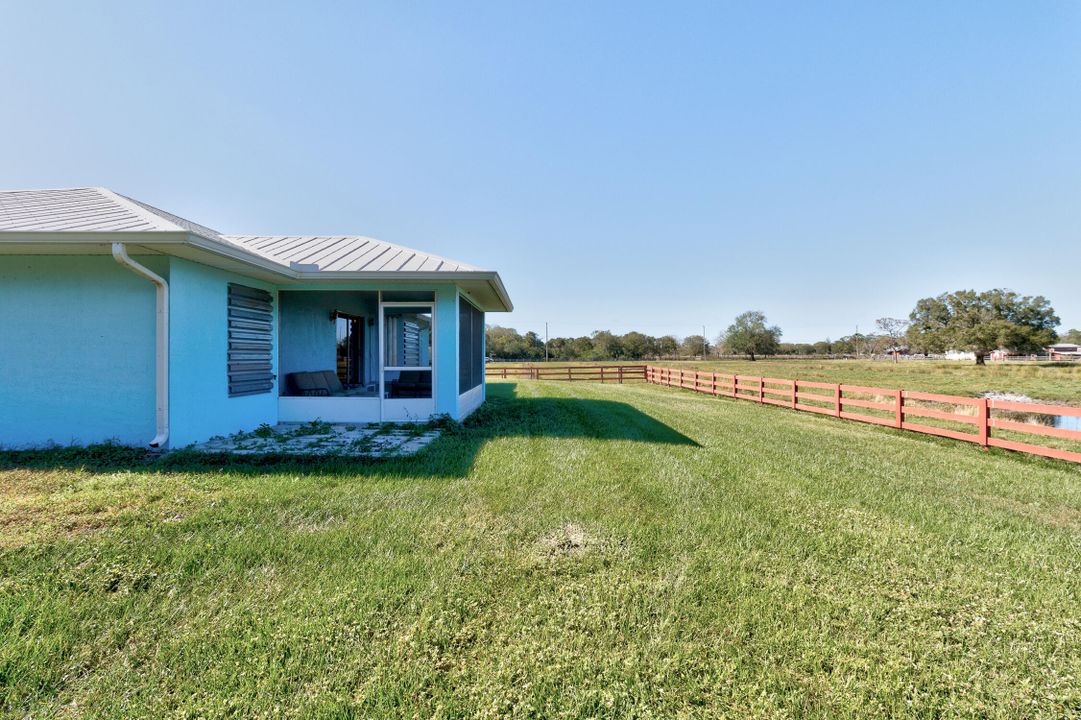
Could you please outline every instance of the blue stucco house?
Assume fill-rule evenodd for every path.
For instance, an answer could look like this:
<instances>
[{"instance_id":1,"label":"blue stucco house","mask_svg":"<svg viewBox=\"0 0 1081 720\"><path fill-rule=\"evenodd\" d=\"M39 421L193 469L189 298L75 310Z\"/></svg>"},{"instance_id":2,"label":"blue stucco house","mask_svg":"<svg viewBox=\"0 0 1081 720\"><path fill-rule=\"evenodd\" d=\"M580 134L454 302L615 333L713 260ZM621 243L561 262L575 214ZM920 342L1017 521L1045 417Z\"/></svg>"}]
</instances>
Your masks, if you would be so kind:
<instances>
[{"instance_id":1,"label":"blue stucco house","mask_svg":"<svg viewBox=\"0 0 1081 720\"><path fill-rule=\"evenodd\" d=\"M125 444L177 447L261 425L315 420L355 423L422 420L438 414L461 419L484 402L484 313L513 309L498 273L367 237L226 235L103 188L0 192L0 446L8 448L114 440Z\"/></svg>"}]
</instances>

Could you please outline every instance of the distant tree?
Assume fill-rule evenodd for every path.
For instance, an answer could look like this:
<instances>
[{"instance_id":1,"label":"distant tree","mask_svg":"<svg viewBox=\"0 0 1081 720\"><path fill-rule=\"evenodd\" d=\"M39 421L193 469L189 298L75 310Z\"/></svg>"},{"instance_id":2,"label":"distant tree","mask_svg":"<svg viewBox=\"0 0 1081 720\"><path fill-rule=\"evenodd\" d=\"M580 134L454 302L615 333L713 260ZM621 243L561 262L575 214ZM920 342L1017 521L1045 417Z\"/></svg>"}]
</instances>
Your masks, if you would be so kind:
<instances>
[{"instance_id":1,"label":"distant tree","mask_svg":"<svg viewBox=\"0 0 1081 720\"><path fill-rule=\"evenodd\" d=\"M857 332L852 335L849 338L852 344L856 355L860 356L869 351L869 347L871 343L868 336L864 334Z\"/></svg>"},{"instance_id":2,"label":"distant tree","mask_svg":"<svg viewBox=\"0 0 1081 720\"><path fill-rule=\"evenodd\" d=\"M568 359L586 359L593 357L593 346L592 339L587 336L580 336L569 341L567 345Z\"/></svg>"},{"instance_id":3,"label":"distant tree","mask_svg":"<svg viewBox=\"0 0 1081 720\"><path fill-rule=\"evenodd\" d=\"M910 344L929 352L943 352L947 350L972 351L975 355L977 364L984 364L984 356L999 347L1018 353L1038 351L1056 340L1055 328L1060 322L1047 299L1041 296L1020 296L1003 288L980 292L964 290L919 300L910 315L911 325L907 334Z\"/></svg>"},{"instance_id":4,"label":"distant tree","mask_svg":"<svg viewBox=\"0 0 1081 720\"><path fill-rule=\"evenodd\" d=\"M709 345L706 339L701 335L689 335L682 340L679 349L680 354L686 356L695 356L702 355L703 359L708 353Z\"/></svg>"},{"instance_id":5,"label":"distant tree","mask_svg":"<svg viewBox=\"0 0 1081 720\"><path fill-rule=\"evenodd\" d=\"M1069 329L1060 339L1061 341L1069 343L1081 344L1081 329Z\"/></svg>"},{"instance_id":6,"label":"distant tree","mask_svg":"<svg viewBox=\"0 0 1081 720\"><path fill-rule=\"evenodd\" d=\"M535 331L528 331L523 338L523 359L543 359L544 355L544 341Z\"/></svg>"},{"instance_id":7,"label":"distant tree","mask_svg":"<svg viewBox=\"0 0 1081 720\"><path fill-rule=\"evenodd\" d=\"M673 335L666 335L657 339L657 355L661 357L672 357L678 352L679 346L678 340Z\"/></svg>"},{"instance_id":8,"label":"distant tree","mask_svg":"<svg viewBox=\"0 0 1081 720\"><path fill-rule=\"evenodd\" d=\"M816 354L827 355L832 353L832 343L828 338L824 341L821 341L814 343L814 349Z\"/></svg>"},{"instance_id":9,"label":"distant tree","mask_svg":"<svg viewBox=\"0 0 1081 720\"><path fill-rule=\"evenodd\" d=\"M747 311L736 317L734 322L725 332L723 338L723 344L727 352L738 354L748 354L751 361L755 361L755 355L767 355L776 353L782 332L778 326L767 326L765 315L759 311Z\"/></svg>"},{"instance_id":10,"label":"distant tree","mask_svg":"<svg viewBox=\"0 0 1081 720\"><path fill-rule=\"evenodd\" d=\"M849 355L856 354L856 350L857 346L851 336L842 336L831 343L832 351L834 354L845 355Z\"/></svg>"},{"instance_id":11,"label":"distant tree","mask_svg":"<svg viewBox=\"0 0 1081 720\"><path fill-rule=\"evenodd\" d=\"M656 340L650 336L634 331L632 331L622 336L619 341L624 358L638 360L656 355Z\"/></svg>"},{"instance_id":12,"label":"distant tree","mask_svg":"<svg viewBox=\"0 0 1081 720\"><path fill-rule=\"evenodd\" d=\"M778 343L778 348L777 353L781 355L811 355L816 354L816 348L813 344L805 343L782 343Z\"/></svg>"},{"instance_id":13,"label":"distant tree","mask_svg":"<svg viewBox=\"0 0 1081 720\"><path fill-rule=\"evenodd\" d=\"M530 331L523 336L516 329L497 326L486 326L486 354L494 359L505 360L535 360L544 358L544 343L537 333Z\"/></svg>"},{"instance_id":14,"label":"distant tree","mask_svg":"<svg viewBox=\"0 0 1081 720\"><path fill-rule=\"evenodd\" d=\"M899 347L905 339L909 325L909 321L903 319L884 317L876 320L876 325L882 336L888 340L891 347L888 349L893 353L895 362L898 360L898 353Z\"/></svg>"},{"instance_id":15,"label":"distant tree","mask_svg":"<svg viewBox=\"0 0 1081 720\"><path fill-rule=\"evenodd\" d=\"M620 345L619 338L607 330L600 330L594 332L591 337L593 348L592 359L603 360L618 359L622 354L622 349Z\"/></svg>"},{"instance_id":16,"label":"distant tree","mask_svg":"<svg viewBox=\"0 0 1081 720\"><path fill-rule=\"evenodd\" d=\"M521 336L515 329L489 325L486 329L486 351L489 356L496 359L521 359L524 348Z\"/></svg>"}]
</instances>

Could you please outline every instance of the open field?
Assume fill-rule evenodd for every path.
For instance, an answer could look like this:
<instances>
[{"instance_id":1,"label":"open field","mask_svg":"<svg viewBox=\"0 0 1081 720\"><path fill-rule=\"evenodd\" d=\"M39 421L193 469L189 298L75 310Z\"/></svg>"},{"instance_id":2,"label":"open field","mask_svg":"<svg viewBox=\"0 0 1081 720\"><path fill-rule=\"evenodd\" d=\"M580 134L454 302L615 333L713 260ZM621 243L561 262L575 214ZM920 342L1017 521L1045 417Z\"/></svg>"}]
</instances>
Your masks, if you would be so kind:
<instances>
[{"instance_id":1,"label":"open field","mask_svg":"<svg viewBox=\"0 0 1081 720\"><path fill-rule=\"evenodd\" d=\"M1063 402L1073 405L1081 405L1081 363L990 363L982 368L970 362L903 361L899 362L860 360L789 360L768 359L753 361L648 361L657 366L824 382L879 386L969 396L976 396L988 391L1014 392L1024 394L1039 400ZM491 363L488 367L494 370L504 366L526 365L531 363ZM549 366L594 364L590 363L548 363ZM640 364L645 361L628 361L624 364Z\"/></svg>"},{"instance_id":2,"label":"open field","mask_svg":"<svg viewBox=\"0 0 1081 720\"><path fill-rule=\"evenodd\" d=\"M7 717L821 717L1061 717L1081 714L1081 467L870 426L643 384L490 383L490 404L414 457L358 464L201 466L191 455L145 465L116 450L0 456L0 712Z\"/></svg>"}]
</instances>

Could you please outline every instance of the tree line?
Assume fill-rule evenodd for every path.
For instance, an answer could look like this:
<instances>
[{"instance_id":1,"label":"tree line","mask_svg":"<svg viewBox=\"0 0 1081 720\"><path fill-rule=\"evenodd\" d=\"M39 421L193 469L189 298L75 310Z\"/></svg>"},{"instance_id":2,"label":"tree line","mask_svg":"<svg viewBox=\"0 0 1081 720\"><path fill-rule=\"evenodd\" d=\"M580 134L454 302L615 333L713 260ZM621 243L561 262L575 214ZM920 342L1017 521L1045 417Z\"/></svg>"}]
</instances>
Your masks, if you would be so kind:
<instances>
[{"instance_id":1,"label":"tree line","mask_svg":"<svg viewBox=\"0 0 1081 720\"><path fill-rule=\"evenodd\" d=\"M781 343L782 329L770 324L762 311L747 311L737 316L724 332L712 341L694 334L681 338L674 335L654 336L636 331L620 335L601 329L584 336L549 338L546 357L555 361L635 360L738 355L750 357L785 355L860 356L911 353L940 354L950 350L973 352L979 364L988 353L1001 348L1014 353L1037 353L1060 338L1054 330L1060 322L1048 300L1041 296L1021 296L1009 290L998 289L981 292L964 290L919 300L907 319L883 317L876 321L876 333L851 335L809 343ZM487 356L499 360L544 360L545 342L536 332L520 333L511 327L487 326ZM1081 343L1081 330L1070 330L1061 337L1064 341Z\"/></svg>"}]
</instances>

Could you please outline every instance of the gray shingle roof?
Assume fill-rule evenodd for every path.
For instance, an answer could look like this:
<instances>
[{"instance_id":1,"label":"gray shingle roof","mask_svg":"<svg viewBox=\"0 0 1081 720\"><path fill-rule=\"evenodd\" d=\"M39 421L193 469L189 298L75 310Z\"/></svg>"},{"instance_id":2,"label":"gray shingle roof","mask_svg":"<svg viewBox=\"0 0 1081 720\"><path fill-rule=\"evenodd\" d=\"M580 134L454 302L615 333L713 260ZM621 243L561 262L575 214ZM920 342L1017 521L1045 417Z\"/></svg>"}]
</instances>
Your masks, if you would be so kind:
<instances>
[{"instance_id":1,"label":"gray shingle roof","mask_svg":"<svg viewBox=\"0 0 1081 720\"><path fill-rule=\"evenodd\" d=\"M45 233L188 232L217 243L241 250L291 269L313 272L483 272L479 267L363 236L277 236L223 235L214 230L104 188L88 187L50 190L29 190L0 192L0 233Z\"/></svg>"}]
</instances>

